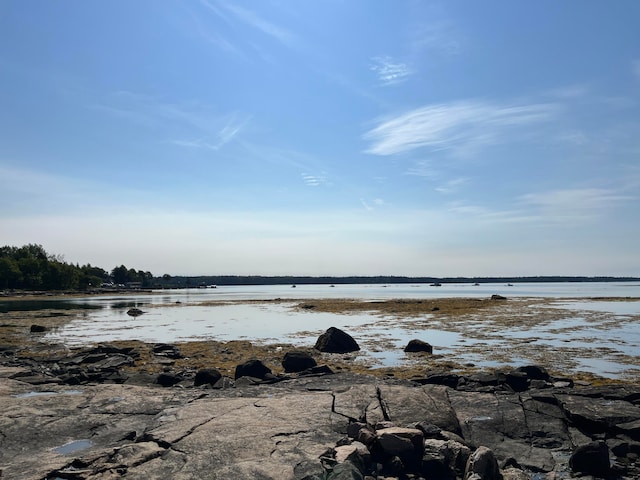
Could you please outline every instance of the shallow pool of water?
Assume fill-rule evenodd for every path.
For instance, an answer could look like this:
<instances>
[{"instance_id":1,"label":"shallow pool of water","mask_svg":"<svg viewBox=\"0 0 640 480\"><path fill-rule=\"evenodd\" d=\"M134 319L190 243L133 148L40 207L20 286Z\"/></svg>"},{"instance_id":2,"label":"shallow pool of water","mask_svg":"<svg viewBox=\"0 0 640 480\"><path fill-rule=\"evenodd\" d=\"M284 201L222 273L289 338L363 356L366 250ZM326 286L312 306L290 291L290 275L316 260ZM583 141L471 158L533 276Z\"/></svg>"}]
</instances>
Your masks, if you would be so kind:
<instances>
[{"instance_id":1,"label":"shallow pool of water","mask_svg":"<svg viewBox=\"0 0 640 480\"><path fill-rule=\"evenodd\" d=\"M79 440L72 441L58 447L53 448L54 452L64 455L69 455L89 448L94 445L92 441L87 439L81 439Z\"/></svg>"}]
</instances>

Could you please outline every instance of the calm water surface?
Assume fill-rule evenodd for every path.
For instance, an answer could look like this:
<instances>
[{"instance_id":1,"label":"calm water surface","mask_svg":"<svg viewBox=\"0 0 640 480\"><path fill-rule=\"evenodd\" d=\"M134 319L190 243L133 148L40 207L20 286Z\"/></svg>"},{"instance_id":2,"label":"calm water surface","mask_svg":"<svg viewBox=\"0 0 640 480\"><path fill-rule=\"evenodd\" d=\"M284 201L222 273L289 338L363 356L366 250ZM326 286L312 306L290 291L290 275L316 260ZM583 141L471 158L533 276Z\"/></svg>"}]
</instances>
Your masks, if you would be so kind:
<instances>
[{"instance_id":1,"label":"calm water surface","mask_svg":"<svg viewBox=\"0 0 640 480\"><path fill-rule=\"evenodd\" d=\"M494 340L488 340L487 347L525 336L549 346L565 347L569 338L573 348L608 348L627 355L640 356L640 328L637 322L623 321L628 315L640 315L640 301L615 302L589 299L615 297L640 297L640 284L636 282L610 283L524 283L511 286L504 284L444 284L440 288L424 284L358 285L326 285L232 286L207 289L169 290L154 295L100 296L51 301L49 308L77 309L77 318L60 329L49 333L45 338L52 341L61 341L69 345L79 345L116 340L141 340L149 342L170 342L196 340L220 340L246 339L266 343L281 342L309 346L314 344L317 336L332 325L351 332L363 347L363 354L371 356L383 365L397 365L407 361L402 349L411 338L421 338L430 342L440 354L457 353L463 359L465 347L478 345L471 332L464 335L438 328L416 329L415 323L363 313L349 315L307 311L293 311L290 307L298 300L318 298L353 298L368 301L400 298L489 297L495 293L509 297L546 297L558 299L553 306L576 311L575 317L532 328L522 326L499 332ZM614 360L585 358L580 360L581 369L597 373L615 375L630 367ZM619 327L602 330L579 313L586 310L603 313L610 319L621 319ZM275 303L229 304L224 301L259 300L277 299L291 299L292 303ZM471 356L467 359L479 365L496 366L494 361ZM140 308L146 313L134 318L126 313L131 306ZM0 302L0 312L10 310L12 302ZM37 300L33 309L46 308L47 300ZM220 300L220 305L204 306L200 303ZM28 302L20 302L18 310L28 310ZM511 361L527 361L514 356ZM387 347L375 348L376 342Z\"/></svg>"}]
</instances>

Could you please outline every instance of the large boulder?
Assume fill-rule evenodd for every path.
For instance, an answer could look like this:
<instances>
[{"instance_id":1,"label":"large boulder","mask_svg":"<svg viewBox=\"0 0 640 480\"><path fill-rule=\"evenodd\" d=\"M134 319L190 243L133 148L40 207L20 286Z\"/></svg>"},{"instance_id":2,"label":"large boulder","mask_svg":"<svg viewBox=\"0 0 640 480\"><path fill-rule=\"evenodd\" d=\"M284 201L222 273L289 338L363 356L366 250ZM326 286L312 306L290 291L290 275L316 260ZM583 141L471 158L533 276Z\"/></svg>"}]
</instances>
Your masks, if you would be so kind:
<instances>
[{"instance_id":1,"label":"large boulder","mask_svg":"<svg viewBox=\"0 0 640 480\"><path fill-rule=\"evenodd\" d=\"M408 342L406 347L404 348L404 352L420 352L433 353L433 347L428 343L424 341L417 339L413 339Z\"/></svg>"},{"instance_id":2,"label":"large boulder","mask_svg":"<svg viewBox=\"0 0 640 480\"><path fill-rule=\"evenodd\" d=\"M605 477L610 473L610 465L609 450L605 442L600 441L585 444L579 447L574 451L569 461L569 465L574 472L590 475Z\"/></svg>"},{"instance_id":3,"label":"large boulder","mask_svg":"<svg viewBox=\"0 0 640 480\"><path fill-rule=\"evenodd\" d=\"M326 332L320 335L314 347L316 349L322 352L333 353L346 353L360 350L360 348L356 341L347 333L335 327L330 327Z\"/></svg>"},{"instance_id":4,"label":"large boulder","mask_svg":"<svg viewBox=\"0 0 640 480\"><path fill-rule=\"evenodd\" d=\"M242 377L251 377L261 379L263 380L273 378L273 375L271 370L259 360L253 359L248 361L243 364L237 366L235 372L235 378L236 380Z\"/></svg>"},{"instance_id":5,"label":"large boulder","mask_svg":"<svg viewBox=\"0 0 640 480\"><path fill-rule=\"evenodd\" d=\"M196 373L194 381L194 386L210 385L212 386L216 384L222 377L221 373L217 369L211 368L205 368L201 369Z\"/></svg>"},{"instance_id":6,"label":"large boulder","mask_svg":"<svg viewBox=\"0 0 640 480\"><path fill-rule=\"evenodd\" d=\"M317 362L315 360L312 356L305 352L299 351L290 351L285 354L281 364L286 372L300 372L317 366Z\"/></svg>"},{"instance_id":7,"label":"large boulder","mask_svg":"<svg viewBox=\"0 0 640 480\"><path fill-rule=\"evenodd\" d=\"M464 477L465 479L476 478L483 480L502 480L502 478L497 461L492 451L488 448L484 446L480 446L471 454L468 460Z\"/></svg>"}]
</instances>

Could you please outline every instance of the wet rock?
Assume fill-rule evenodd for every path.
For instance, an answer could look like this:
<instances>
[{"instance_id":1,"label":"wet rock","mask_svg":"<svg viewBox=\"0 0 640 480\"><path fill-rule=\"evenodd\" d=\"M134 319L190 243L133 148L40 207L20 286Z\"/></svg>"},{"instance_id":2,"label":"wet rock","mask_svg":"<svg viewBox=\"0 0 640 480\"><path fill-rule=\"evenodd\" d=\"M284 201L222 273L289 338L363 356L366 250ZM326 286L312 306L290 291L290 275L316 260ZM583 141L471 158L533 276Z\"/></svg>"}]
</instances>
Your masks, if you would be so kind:
<instances>
[{"instance_id":1,"label":"wet rock","mask_svg":"<svg viewBox=\"0 0 640 480\"><path fill-rule=\"evenodd\" d=\"M272 370L265 365L259 360L253 359L248 361L243 364L237 366L235 372L235 379L238 379L242 377L251 377L263 380L273 378Z\"/></svg>"},{"instance_id":2,"label":"wet rock","mask_svg":"<svg viewBox=\"0 0 640 480\"><path fill-rule=\"evenodd\" d=\"M282 365L286 373L287 372L300 372L317 366L317 363L313 357L306 352L298 351L290 351L285 354L282 361Z\"/></svg>"},{"instance_id":3,"label":"wet rock","mask_svg":"<svg viewBox=\"0 0 640 480\"><path fill-rule=\"evenodd\" d=\"M420 352L433 353L433 347L428 343L424 341L417 339L413 339L408 342L408 345L404 348L404 352Z\"/></svg>"},{"instance_id":4,"label":"wet rock","mask_svg":"<svg viewBox=\"0 0 640 480\"><path fill-rule=\"evenodd\" d=\"M160 356L172 359L177 359L184 358L177 346L168 344L157 344L153 347L152 351L156 356Z\"/></svg>"},{"instance_id":5,"label":"wet rock","mask_svg":"<svg viewBox=\"0 0 640 480\"><path fill-rule=\"evenodd\" d=\"M346 353L360 350L359 346L352 336L341 330L335 327L330 327L327 331L320 335L314 347L316 349L322 352L333 353Z\"/></svg>"},{"instance_id":6,"label":"wet rock","mask_svg":"<svg viewBox=\"0 0 640 480\"><path fill-rule=\"evenodd\" d=\"M34 324L32 326L31 324L30 331L32 333L42 333L46 331L47 330L45 326Z\"/></svg>"},{"instance_id":7,"label":"wet rock","mask_svg":"<svg viewBox=\"0 0 640 480\"><path fill-rule=\"evenodd\" d=\"M456 374L452 373L436 372L427 372L426 378L422 379L417 379L416 381L422 384L428 384L443 385L452 388L457 388L459 382L460 376Z\"/></svg>"},{"instance_id":8,"label":"wet rock","mask_svg":"<svg viewBox=\"0 0 640 480\"><path fill-rule=\"evenodd\" d=\"M145 313L145 312L138 308L134 307L135 308L131 308L127 311L127 315L134 317L136 317L141 315Z\"/></svg>"},{"instance_id":9,"label":"wet rock","mask_svg":"<svg viewBox=\"0 0 640 480\"><path fill-rule=\"evenodd\" d=\"M491 297L491 300L507 300L507 297L501 295L495 294L494 293Z\"/></svg>"},{"instance_id":10,"label":"wet rock","mask_svg":"<svg viewBox=\"0 0 640 480\"><path fill-rule=\"evenodd\" d=\"M601 476L609 476L610 468L609 450L605 442L597 441L578 447L573 453L569 461L569 465L574 472L590 475Z\"/></svg>"},{"instance_id":11,"label":"wet rock","mask_svg":"<svg viewBox=\"0 0 640 480\"><path fill-rule=\"evenodd\" d=\"M517 367L516 371L524 373L529 379L534 380L539 380L548 381L550 380L550 376L544 367L539 366L535 365L529 365L525 366Z\"/></svg>"},{"instance_id":12,"label":"wet rock","mask_svg":"<svg viewBox=\"0 0 640 480\"><path fill-rule=\"evenodd\" d=\"M204 369L200 369L196 374L194 380L194 386L210 385L213 386L222 378L222 374L216 369L212 368L206 368Z\"/></svg>"},{"instance_id":13,"label":"wet rock","mask_svg":"<svg viewBox=\"0 0 640 480\"><path fill-rule=\"evenodd\" d=\"M181 382L184 378L178 375L170 373L160 373L156 378L155 384L156 383L164 387L170 387L175 385Z\"/></svg>"},{"instance_id":14,"label":"wet rock","mask_svg":"<svg viewBox=\"0 0 640 480\"><path fill-rule=\"evenodd\" d=\"M512 389L516 392L522 392L528 389L529 385L529 379L526 373L521 371L511 371L506 374L505 383Z\"/></svg>"}]
</instances>

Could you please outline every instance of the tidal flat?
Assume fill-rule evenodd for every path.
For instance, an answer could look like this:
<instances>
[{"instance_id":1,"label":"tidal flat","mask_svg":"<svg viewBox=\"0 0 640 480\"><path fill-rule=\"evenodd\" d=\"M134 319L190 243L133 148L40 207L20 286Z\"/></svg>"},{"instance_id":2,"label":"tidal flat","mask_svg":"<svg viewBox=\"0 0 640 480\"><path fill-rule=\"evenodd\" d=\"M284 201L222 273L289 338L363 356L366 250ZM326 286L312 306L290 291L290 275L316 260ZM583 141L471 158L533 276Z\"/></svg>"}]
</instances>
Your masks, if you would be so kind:
<instances>
[{"instance_id":1,"label":"tidal flat","mask_svg":"<svg viewBox=\"0 0 640 480\"><path fill-rule=\"evenodd\" d=\"M51 303L51 308L12 310L0 313L0 341L2 345L18 347L17 355L32 358L51 356L101 343L133 347L141 355L127 370L155 374L168 366L151 352L156 343L172 343L181 350L183 357L172 361L172 368L189 371L210 366L231 377L237 365L253 358L260 359L276 373L281 373L283 353L294 348L312 353L319 364L325 364L336 370L399 378L419 377L429 370L438 371L472 372L537 364L558 375L565 375L591 382L640 382L640 297L543 298L539 297L499 298L478 298L381 299L373 300L338 298L285 298L250 300L212 300L181 302L156 300L144 302L123 298L106 308L88 308L86 303ZM313 349L315 339L330 326L341 328L353 336L361 347L360 351L347 354L326 354ZM433 345L433 354L403 352L403 348L410 339L420 339ZM135 304L146 313L134 318L125 313ZM43 333L32 333L29 328L36 324L45 328Z\"/></svg>"}]
</instances>

